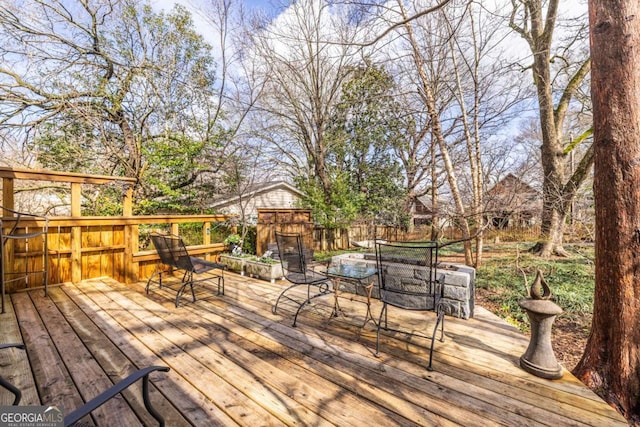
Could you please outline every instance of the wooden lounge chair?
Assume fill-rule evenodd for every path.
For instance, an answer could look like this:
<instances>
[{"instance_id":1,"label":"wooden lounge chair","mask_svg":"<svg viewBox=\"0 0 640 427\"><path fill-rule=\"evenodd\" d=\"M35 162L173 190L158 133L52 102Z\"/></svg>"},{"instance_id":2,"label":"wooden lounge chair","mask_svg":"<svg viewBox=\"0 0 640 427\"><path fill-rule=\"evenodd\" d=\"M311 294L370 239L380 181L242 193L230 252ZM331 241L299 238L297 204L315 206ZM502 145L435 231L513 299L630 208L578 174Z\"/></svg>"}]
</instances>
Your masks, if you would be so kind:
<instances>
[{"instance_id":1,"label":"wooden lounge chair","mask_svg":"<svg viewBox=\"0 0 640 427\"><path fill-rule=\"evenodd\" d=\"M184 272L181 283L176 295L175 306L178 307L182 295L188 285L192 295L192 301L195 302L196 298L193 287L194 283L209 281L215 281L217 284L217 295L224 295L224 283L223 270L227 268L225 265L190 256L181 237L173 235L163 235L155 233L151 235L151 239L159 255L161 263L169 268L170 273L175 270ZM156 270L148 280L145 289L149 294L150 284L157 283L161 289L163 285L162 276L166 271L161 266L157 266ZM194 275L202 276L194 280ZM213 270L219 270L221 273L214 273Z\"/></svg>"},{"instance_id":2,"label":"wooden lounge chair","mask_svg":"<svg viewBox=\"0 0 640 427\"><path fill-rule=\"evenodd\" d=\"M79 421L104 404L109 400L122 392L134 383L141 379L143 380L143 400L145 407L152 417L157 420L160 427L165 425L164 418L152 407L149 397L149 374L155 371L159 371L168 372L171 368L163 366L152 366L136 371L73 411L64 417L64 426L66 427L75 425ZM0 376L0 386L11 392L14 396L13 406L18 405L22 395L19 389ZM11 344L0 344L0 349L13 348L25 349L24 344L16 343Z\"/></svg>"}]
</instances>

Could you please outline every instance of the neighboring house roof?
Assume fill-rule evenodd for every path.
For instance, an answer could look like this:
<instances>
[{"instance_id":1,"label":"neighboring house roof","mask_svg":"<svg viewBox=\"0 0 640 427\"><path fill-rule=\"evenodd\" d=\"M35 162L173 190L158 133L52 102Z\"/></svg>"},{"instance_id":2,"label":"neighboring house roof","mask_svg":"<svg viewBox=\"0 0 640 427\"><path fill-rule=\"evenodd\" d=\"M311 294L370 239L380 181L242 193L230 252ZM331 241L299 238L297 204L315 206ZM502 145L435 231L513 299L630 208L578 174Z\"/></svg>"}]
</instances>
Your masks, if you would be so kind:
<instances>
[{"instance_id":1,"label":"neighboring house roof","mask_svg":"<svg viewBox=\"0 0 640 427\"><path fill-rule=\"evenodd\" d=\"M432 215L433 213L431 196L422 196L420 197L415 197L413 201L414 201L413 212L414 215Z\"/></svg>"},{"instance_id":2,"label":"neighboring house roof","mask_svg":"<svg viewBox=\"0 0 640 427\"><path fill-rule=\"evenodd\" d=\"M487 205L487 209L491 211L516 211L539 210L541 202L541 193L514 175L510 173L497 183L492 189L488 191L485 197Z\"/></svg>"},{"instance_id":3,"label":"neighboring house roof","mask_svg":"<svg viewBox=\"0 0 640 427\"><path fill-rule=\"evenodd\" d=\"M284 181L273 181L275 182L253 184L240 194L229 196L224 196L216 200L209 205L210 208L217 209L222 209L231 206L236 205L242 201L246 201L260 196L266 193L277 191L287 191L299 197L305 195L299 189ZM273 207L281 207L279 206L270 206Z\"/></svg>"},{"instance_id":4,"label":"neighboring house roof","mask_svg":"<svg viewBox=\"0 0 640 427\"><path fill-rule=\"evenodd\" d=\"M414 217L423 216L431 216L437 213L439 215L445 215L455 210L455 208L452 204L451 201L446 198L442 197L438 200L437 211L438 212L434 212L431 195L426 195L418 197L414 198L414 203L415 202L413 215Z\"/></svg>"}]
</instances>

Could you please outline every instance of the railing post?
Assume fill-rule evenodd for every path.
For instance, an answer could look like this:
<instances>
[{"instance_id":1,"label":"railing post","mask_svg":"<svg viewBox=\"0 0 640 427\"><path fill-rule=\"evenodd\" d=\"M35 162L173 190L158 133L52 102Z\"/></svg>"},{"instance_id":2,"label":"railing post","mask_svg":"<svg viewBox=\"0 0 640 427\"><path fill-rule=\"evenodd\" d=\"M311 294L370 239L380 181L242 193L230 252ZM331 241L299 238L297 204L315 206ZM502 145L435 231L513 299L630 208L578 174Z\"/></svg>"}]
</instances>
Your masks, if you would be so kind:
<instances>
[{"instance_id":1,"label":"railing post","mask_svg":"<svg viewBox=\"0 0 640 427\"><path fill-rule=\"evenodd\" d=\"M10 209L14 209L14 182L13 178L3 178L3 185L2 190L3 194L2 201L2 206ZM10 272L14 271L14 240L9 240L4 247L2 252L4 255L5 259L4 267ZM12 212L3 210L0 213L3 217L9 217L13 216ZM0 274L6 274L3 270ZM1 241L0 244L4 244ZM9 228L7 232L11 229Z\"/></svg>"},{"instance_id":2,"label":"railing post","mask_svg":"<svg viewBox=\"0 0 640 427\"><path fill-rule=\"evenodd\" d=\"M133 255L139 251L139 228L137 224L131 225L127 223L124 227L124 238L125 242L124 257L124 268L125 282L126 284L135 283L138 279L139 267L139 263L133 261ZM133 216L133 188L130 186L126 186L123 202L123 217L130 218Z\"/></svg>"},{"instance_id":3,"label":"railing post","mask_svg":"<svg viewBox=\"0 0 640 427\"><path fill-rule=\"evenodd\" d=\"M211 223L207 221L203 223L202 234L203 232L203 245L207 245L211 243ZM211 256L208 252L205 256L206 261L207 260L211 260Z\"/></svg>"},{"instance_id":4,"label":"railing post","mask_svg":"<svg viewBox=\"0 0 640 427\"><path fill-rule=\"evenodd\" d=\"M81 257L82 241L82 230L80 226L71 226L71 279L73 283L79 283L82 279L82 261ZM71 183L71 214L72 218L81 218L81 183Z\"/></svg>"},{"instance_id":5,"label":"railing post","mask_svg":"<svg viewBox=\"0 0 640 427\"><path fill-rule=\"evenodd\" d=\"M2 200L2 206L3 206L9 209L14 209L14 182L13 178L3 178L3 184L2 191L3 195ZM1 216L12 216L7 212L3 211Z\"/></svg>"}]
</instances>

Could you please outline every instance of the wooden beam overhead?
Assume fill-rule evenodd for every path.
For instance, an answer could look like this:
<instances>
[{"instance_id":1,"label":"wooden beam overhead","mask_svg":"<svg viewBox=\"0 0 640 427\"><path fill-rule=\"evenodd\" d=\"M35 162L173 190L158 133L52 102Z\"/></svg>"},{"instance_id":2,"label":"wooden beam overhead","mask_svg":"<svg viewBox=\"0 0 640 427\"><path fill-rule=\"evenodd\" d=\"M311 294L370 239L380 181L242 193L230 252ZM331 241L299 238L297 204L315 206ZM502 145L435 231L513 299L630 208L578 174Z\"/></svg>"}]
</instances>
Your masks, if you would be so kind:
<instances>
[{"instance_id":1,"label":"wooden beam overhead","mask_svg":"<svg viewBox=\"0 0 640 427\"><path fill-rule=\"evenodd\" d=\"M0 167L0 178L6 178L41 181L58 182L89 184L107 184L113 182L117 182L136 183L136 178L84 174L78 173L43 170L4 167Z\"/></svg>"}]
</instances>

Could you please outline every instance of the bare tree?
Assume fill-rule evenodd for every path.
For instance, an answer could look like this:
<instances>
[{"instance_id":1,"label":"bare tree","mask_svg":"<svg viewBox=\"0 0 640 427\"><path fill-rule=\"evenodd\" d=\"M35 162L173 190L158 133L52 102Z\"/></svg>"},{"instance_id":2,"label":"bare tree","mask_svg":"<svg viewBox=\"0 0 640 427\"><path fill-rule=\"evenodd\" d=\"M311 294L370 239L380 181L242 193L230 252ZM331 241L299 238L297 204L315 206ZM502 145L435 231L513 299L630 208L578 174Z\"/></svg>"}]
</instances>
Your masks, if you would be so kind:
<instances>
[{"instance_id":1,"label":"bare tree","mask_svg":"<svg viewBox=\"0 0 640 427\"><path fill-rule=\"evenodd\" d=\"M500 116L504 117L517 101L518 90L517 86L507 88L500 79L508 70L500 60L499 43L504 34L494 17L475 3L452 1L434 13L410 20L411 13L401 1L396 4L396 10L404 24L402 30L411 62L410 73L414 76L419 95L418 104L423 106L427 120L420 120L421 115L416 115L415 123L421 123L425 126L410 135L417 137L400 156L410 160L405 162L410 195L418 194L416 190L425 184L425 179L431 178L434 208L439 201L435 196L438 183L435 161L442 165L455 210L453 221L460 227L465 247L465 259L468 264L480 266L482 247L484 175L482 140L482 133L496 125ZM422 153L421 163L417 163L416 151ZM471 241L476 238L475 257ZM433 176L429 177L423 173L430 170ZM437 147L437 158L433 147ZM465 188L470 196L466 197ZM475 222L475 229L470 225Z\"/></svg>"},{"instance_id":2,"label":"bare tree","mask_svg":"<svg viewBox=\"0 0 640 427\"><path fill-rule=\"evenodd\" d=\"M594 188L596 212L596 264L593 324L583 357L574 371L577 377L617 408L633 424L640 425L640 353L637 348L640 341L640 306L637 299L640 294L640 262L638 255L640 244L640 91L640 4L635 0L589 0L589 9L591 36L592 78L595 159Z\"/></svg>"},{"instance_id":3,"label":"bare tree","mask_svg":"<svg viewBox=\"0 0 640 427\"><path fill-rule=\"evenodd\" d=\"M327 163L331 143L325 134L339 102L342 84L359 63L355 48L348 42L353 36L339 14L332 11L326 2L319 0L304 0L293 4L272 23L255 30L253 34L253 60L258 63L266 80L264 95L258 102L256 114L260 115L264 126L262 136L270 141L276 149L276 155L281 167L286 169L295 177L317 183L327 206L331 205L332 183Z\"/></svg>"},{"instance_id":4,"label":"bare tree","mask_svg":"<svg viewBox=\"0 0 640 427\"><path fill-rule=\"evenodd\" d=\"M60 1L32 0L18 4L0 6L0 53L4 60L0 68L0 125L5 131L13 129L38 153L38 162L64 169L124 175L138 179L137 194L141 197L167 196L194 186L196 181L216 167L215 161L208 165L203 160L227 143L225 131L218 120L219 112L210 110L210 101L215 98L215 75L209 47L195 31L190 15L181 7L168 14L157 14L147 4L126 0Z\"/></svg>"},{"instance_id":5,"label":"bare tree","mask_svg":"<svg viewBox=\"0 0 640 427\"><path fill-rule=\"evenodd\" d=\"M541 157L544 179L543 183L542 240L531 250L543 256L549 256L553 254L566 255L563 246L564 225L572 202L581 184L589 172L593 161L593 149L587 149L573 172L569 176L566 165L568 157L564 136L566 115L572 101L579 92L582 84L590 71L591 63L589 58L571 58L571 52L579 51L580 41L586 39L586 29L571 29L571 38L563 48L554 51L553 38L557 23L560 0L550 0L547 5L541 0L512 0L513 10L510 20L511 27L523 37L530 47L533 57L531 67L537 92L538 106L542 136ZM553 74L552 66L554 62L561 65L558 75Z\"/></svg>"},{"instance_id":6,"label":"bare tree","mask_svg":"<svg viewBox=\"0 0 640 427\"><path fill-rule=\"evenodd\" d=\"M447 179L456 209L456 218L459 222L465 242L465 260L467 264L473 264L470 243L471 232L469 224L464 215L465 208L464 203L457 184L457 177L451 155L446 142L445 135L436 97L437 93L434 86L434 80L438 75L429 75L427 69L425 58L421 52L421 48L412 26L414 21L406 23L407 37L411 47L412 55L415 66L421 85L421 96L428 113L430 119L431 129L430 128L431 137L437 146L444 163L444 167L447 173ZM407 21L408 15L402 3L398 2L399 7L403 18Z\"/></svg>"}]
</instances>

